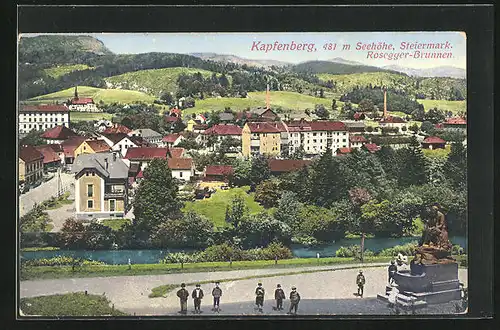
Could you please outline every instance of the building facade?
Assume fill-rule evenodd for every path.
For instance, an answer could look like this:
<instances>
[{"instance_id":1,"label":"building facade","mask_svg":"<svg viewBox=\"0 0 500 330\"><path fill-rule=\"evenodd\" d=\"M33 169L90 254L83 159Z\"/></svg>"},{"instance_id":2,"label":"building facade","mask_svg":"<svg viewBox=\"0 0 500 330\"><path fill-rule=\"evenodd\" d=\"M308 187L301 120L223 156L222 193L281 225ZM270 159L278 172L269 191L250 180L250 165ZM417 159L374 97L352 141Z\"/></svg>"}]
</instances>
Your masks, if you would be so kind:
<instances>
[{"instance_id":1,"label":"building facade","mask_svg":"<svg viewBox=\"0 0 500 330\"><path fill-rule=\"evenodd\" d=\"M18 171L19 179L19 183L25 183L29 184L34 183L42 179L43 175L43 163L44 157L42 153L38 151L35 147L27 145L29 146L22 146L19 151Z\"/></svg>"},{"instance_id":2,"label":"building facade","mask_svg":"<svg viewBox=\"0 0 500 330\"><path fill-rule=\"evenodd\" d=\"M54 128L59 125L69 127L70 123L70 117L69 108L64 105L40 105L32 106L22 105L19 110L19 133L25 134L33 130L38 130L40 131Z\"/></svg>"},{"instance_id":3,"label":"building facade","mask_svg":"<svg viewBox=\"0 0 500 330\"><path fill-rule=\"evenodd\" d=\"M289 134L289 139L290 153L293 153L301 148L308 157L323 154L329 147L335 156L337 149L349 147L349 132L347 127L344 123L337 121L309 121L302 120L296 123L287 123Z\"/></svg>"},{"instance_id":4,"label":"building facade","mask_svg":"<svg viewBox=\"0 0 500 330\"><path fill-rule=\"evenodd\" d=\"M280 154L281 150L281 140L280 142L281 133L279 129L267 122L247 122L242 130L242 153L244 157L249 157L252 155L262 154L260 155L276 156Z\"/></svg>"},{"instance_id":5,"label":"building facade","mask_svg":"<svg viewBox=\"0 0 500 330\"><path fill-rule=\"evenodd\" d=\"M73 166L73 171L75 175L75 201L76 219L83 220L89 220L113 218L115 217L122 218L126 213L128 209L128 167L119 156L119 153L110 153L88 154L82 154L77 157Z\"/></svg>"},{"instance_id":6,"label":"building facade","mask_svg":"<svg viewBox=\"0 0 500 330\"><path fill-rule=\"evenodd\" d=\"M129 136L134 137L141 137L149 143L159 145L163 144L162 143L163 136L159 133L151 129L146 128L144 129L140 129L134 130L128 133Z\"/></svg>"}]
</instances>

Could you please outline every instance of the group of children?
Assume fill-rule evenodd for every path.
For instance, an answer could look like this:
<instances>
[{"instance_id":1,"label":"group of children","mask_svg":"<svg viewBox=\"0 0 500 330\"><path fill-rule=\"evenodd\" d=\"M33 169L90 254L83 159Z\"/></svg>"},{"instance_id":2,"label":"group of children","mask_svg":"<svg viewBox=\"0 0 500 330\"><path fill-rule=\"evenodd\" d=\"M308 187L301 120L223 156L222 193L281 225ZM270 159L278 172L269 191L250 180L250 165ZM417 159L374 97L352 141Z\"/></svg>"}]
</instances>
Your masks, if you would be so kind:
<instances>
[{"instance_id":1,"label":"group of children","mask_svg":"<svg viewBox=\"0 0 500 330\"><path fill-rule=\"evenodd\" d=\"M194 313L198 314L201 313L200 306L201 308L201 301L204 296L203 290L201 288L200 284L197 284L191 295L194 303ZM180 314L187 314L187 301L190 293L185 288L185 283L181 283L181 289L176 292L180 300L181 309ZM296 291L296 287L292 287L289 297L290 301L290 307L289 314L296 314L301 297L299 293ZM263 313L263 306L265 293L265 289L262 287L262 283L259 282L255 291L256 299L256 309ZM222 295L222 290L219 286L220 282L216 282L213 291L212 289L213 303L212 311L220 312L219 303L220 305L220 298ZM283 302L286 298L285 294L279 283L275 292L276 307L273 307L274 310L283 310Z\"/></svg>"}]
</instances>

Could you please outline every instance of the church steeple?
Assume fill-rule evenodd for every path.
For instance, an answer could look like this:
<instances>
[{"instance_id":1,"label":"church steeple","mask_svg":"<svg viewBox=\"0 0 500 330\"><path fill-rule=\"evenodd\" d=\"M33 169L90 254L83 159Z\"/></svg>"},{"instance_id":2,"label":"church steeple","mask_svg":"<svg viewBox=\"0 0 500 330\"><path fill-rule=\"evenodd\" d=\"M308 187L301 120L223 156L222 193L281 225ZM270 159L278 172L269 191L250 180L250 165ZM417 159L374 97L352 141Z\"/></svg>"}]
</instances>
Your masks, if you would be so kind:
<instances>
[{"instance_id":1,"label":"church steeple","mask_svg":"<svg viewBox=\"0 0 500 330\"><path fill-rule=\"evenodd\" d=\"M78 99L78 95L77 86L75 86L74 97L76 99Z\"/></svg>"}]
</instances>

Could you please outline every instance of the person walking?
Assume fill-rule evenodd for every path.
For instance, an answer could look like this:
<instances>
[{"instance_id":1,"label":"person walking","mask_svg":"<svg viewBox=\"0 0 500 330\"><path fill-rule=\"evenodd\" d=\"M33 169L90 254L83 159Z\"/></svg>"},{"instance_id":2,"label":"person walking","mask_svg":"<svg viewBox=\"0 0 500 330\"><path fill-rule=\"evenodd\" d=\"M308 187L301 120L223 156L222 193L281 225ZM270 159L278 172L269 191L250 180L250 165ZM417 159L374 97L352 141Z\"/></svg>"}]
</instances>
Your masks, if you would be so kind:
<instances>
[{"instance_id":1,"label":"person walking","mask_svg":"<svg viewBox=\"0 0 500 330\"><path fill-rule=\"evenodd\" d=\"M363 297L365 281L365 277L363 274L362 270L360 270L358 276L357 274L356 282L358 286L358 296Z\"/></svg>"},{"instance_id":2,"label":"person walking","mask_svg":"<svg viewBox=\"0 0 500 330\"><path fill-rule=\"evenodd\" d=\"M391 265L389 265L388 270L388 283L392 285L394 281L394 276L397 271L397 267L394 260L391 260Z\"/></svg>"},{"instance_id":3,"label":"person walking","mask_svg":"<svg viewBox=\"0 0 500 330\"><path fill-rule=\"evenodd\" d=\"M212 291L213 301L213 311L219 311L220 298L222 295L222 291L220 287L219 286L220 283L219 282L215 282L215 287Z\"/></svg>"},{"instance_id":4,"label":"person walking","mask_svg":"<svg viewBox=\"0 0 500 330\"><path fill-rule=\"evenodd\" d=\"M263 287L262 286L262 282L261 284L259 281L258 286L255 291L256 297L256 305L257 309L261 312L263 312L263 306L265 291Z\"/></svg>"},{"instance_id":5,"label":"person walking","mask_svg":"<svg viewBox=\"0 0 500 330\"><path fill-rule=\"evenodd\" d=\"M276 310L283 310L283 301L285 298L285 294L280 284L277 284L277 289L275 290Z\"/></svg>"},{"instance_id":6,"label":"person walking","mask_svg":"<svg viewBox=\"0 0 500 330\"><path fill-rule=\"evenodd\" d=\"M197 313L201 313L200 307L201 305L201 300L202 300L204 295L203 291L200 286L200 284L196 284L196 288L194 289L192 293L192 297L194 300L194 308L195 308L194 312Z\"/></svg>"},{"instance_id":7,"label":"person walking","mask_svg":"<svg viewBox=\"0 0 500 330\"><path fill-rule=\"evenodd\" d=\"M292 287L292 291L290 293L290 306L289 313L287 314L292 314L292 310L293 308L294 312L293 314L297 314L297 309L301 298L299 293L296 291L296 287Z\"/></svg>"},{"instance_id":8,"label":"person walking","mask_svg":"<svg viewBox=\"0 0 500 330\"><path fill-rule=\"evenodd\" d=\"M187 312L187 301L189 296L189 292L185 289L185 283L182 283L181 285L181 289L177 291L177 296L179 297L180 301L181 311L178 313L186 314Z\"/></svg>"}]
</instances>

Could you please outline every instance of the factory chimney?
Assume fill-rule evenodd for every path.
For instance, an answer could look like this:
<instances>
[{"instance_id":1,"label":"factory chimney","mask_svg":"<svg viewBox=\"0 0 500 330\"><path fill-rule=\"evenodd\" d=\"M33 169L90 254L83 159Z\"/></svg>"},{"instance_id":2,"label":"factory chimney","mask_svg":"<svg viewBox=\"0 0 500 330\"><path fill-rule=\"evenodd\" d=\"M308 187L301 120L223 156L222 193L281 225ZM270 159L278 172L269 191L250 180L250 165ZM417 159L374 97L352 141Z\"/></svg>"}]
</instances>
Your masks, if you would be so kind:
<instances>
[{"instance_id":1,"label":"factory chimney","mask_svg":"<svg viewBox=\"0 0 500 330\"><path fill-rule=\"evenodd\" d=\"M384 106L383 119L386 119L387 117L387 90L385 86L383 87L384 99Z\"/></svg>"}]
</instances>

